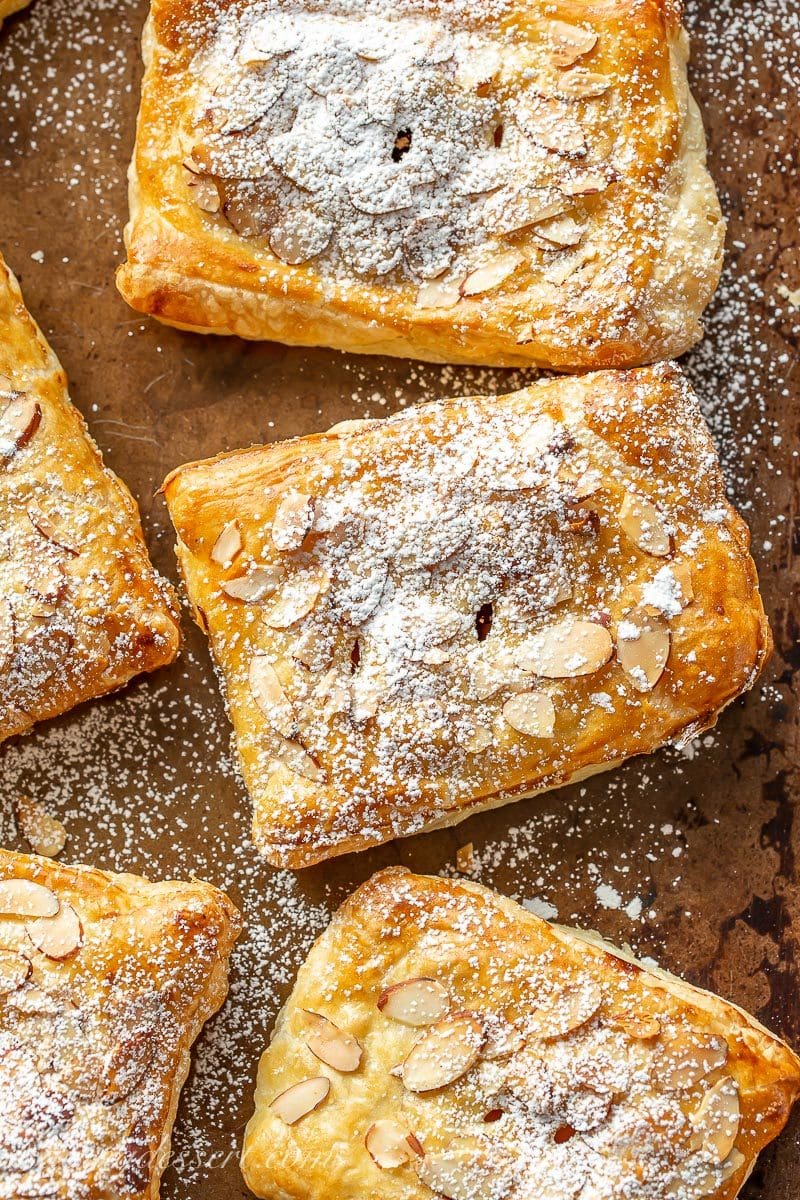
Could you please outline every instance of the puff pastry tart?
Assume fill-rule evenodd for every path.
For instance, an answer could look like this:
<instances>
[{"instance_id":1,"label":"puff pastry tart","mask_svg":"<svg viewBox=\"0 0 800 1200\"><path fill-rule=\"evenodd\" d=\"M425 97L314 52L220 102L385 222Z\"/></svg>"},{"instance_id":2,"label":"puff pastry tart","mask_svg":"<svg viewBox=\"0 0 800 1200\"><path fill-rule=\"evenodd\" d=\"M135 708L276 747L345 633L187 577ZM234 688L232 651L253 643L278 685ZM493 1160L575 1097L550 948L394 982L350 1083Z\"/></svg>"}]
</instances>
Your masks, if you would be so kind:
<instances>
[{"instance_id":1,"label":"puff pastry tart","mask_svg":"<svg viewBox=\"0 0 800 1200\"><path fill-rule=\"evenodd\" d=\"M0 0L0 23L9 16L27 6L30 0Z\"/></svg>"},{"instance_id":2,"label":"puff pastry tart","mask_svg":"<svg viewBox=\"0 0 800 1200\"><path fill-rule=\"evenodd\" d=\"M703 125L686 83L687 44L677 0L556 0L223 0L153 0L144 36L145 73L136 148L130 173L130 220L118 286L132 307L189 329L441 361L565 368L635 365L681 354L701 336L700 316L717 283L724 229L714 188L706 169Z\"/></svg>"},{"instance_id":3,"label":"puff pastry tart","mask_svg":"<svg viewBox=\"0 0 800 1200\"><path fill-rule=\"evenodd\" d=\"M190 1065L190 1048L205 1022L221 1005L226 995L228 959L239 930L239 915L222 892L198 881L153 883L134 875L115 875L85 867L66 867L46 859L2 851L0 859L0 1198L55 1197L59 1200L156 1199L167 1159L179 1095Z\"/></svg>"},{"instance_id":4,"label":"puff pastry tart","mask_svg":"<svg viewBox=\"0 0 800 1200\"><path fill-rule=\"evenodd\" d=\"M553 926L480 885L420 876L396 867L374 876L343 906L304 964L259 1067L255 1113L246 1130L242 1164L247 1185L263 1200L332 1200L347 1196L409 1200L579 1200L732 1200L753 1168L758 1152L781 1131L800 1089L800 1059L745 1012L658 969L649 970L594 935Z\"/></svg>"},{"instance_id":5,"label":"puff pastry tart","mask_svg":"<svg viewBox=\"0 0 800 1200\"><path fill-rule=\"evenodd\" d=\"M174 660L180 640L174 597L148 561L136 505L126 487L105 467L78 411L70 404L64 372L25 306L16 281L0 256L0 740L28 729L34 722L60 714L80 702L118 688L139 673Z\"/></svg>"},{"instance_id":6,"label":"puff pastry tart","mask_svg":"<svg viewBox=\"0 0 800 1200\"><path fill-rule=\"evenodd\" d=\"M224 681L245 777L255 804L254 839L270 861L294 867L456 821L474 812L565 783L713 724L720 709L753 682L771 646L745 526L727 503L713 447L693 396L675 366L547 380L512 395L431 402L384 421L347 423L330 431L178 468L164 484L178 538L177 552L197 620L208 632Z\"/></svg>"}]
</instances>

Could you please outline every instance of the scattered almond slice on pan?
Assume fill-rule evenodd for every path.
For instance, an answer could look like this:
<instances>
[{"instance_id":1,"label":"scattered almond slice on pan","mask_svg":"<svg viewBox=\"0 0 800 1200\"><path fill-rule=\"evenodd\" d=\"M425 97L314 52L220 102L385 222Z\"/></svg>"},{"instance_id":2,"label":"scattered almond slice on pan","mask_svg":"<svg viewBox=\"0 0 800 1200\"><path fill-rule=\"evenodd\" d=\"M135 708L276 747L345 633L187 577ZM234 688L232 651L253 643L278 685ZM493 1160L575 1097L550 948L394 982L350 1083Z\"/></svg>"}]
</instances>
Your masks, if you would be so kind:
<instances>
[{"instance_id":1,"label":"scattered almond slice on pan","mask_svg":"<svg viewBox=\"0 0 800 1200\"><path fill-rule=\"evenodd\" d=\"M477 1013L462 1012L447 1016L429 1027L407 1055L402 1068L402 1081L407 1090L417 1093L432 1091L451 1084L468 1072L479 1059L484 1037L484 1021Z\"/></svg>"},{"instance_id":2,"label":"scattered almond slice on pan","mask_svg":"<svg viewBox=\"0 0 800 1200\"><path fill-rule=\"evenodd\" d=\"M450 1006L450 1000L446 989L435 979L424 977L418 977L399 982L387 987L378 998L377 1007L384 1015L407 1025L418 1027L432 1025L444 1017Z\"/></svg>"},{"instance_id":3,"label":"scattered almond slice on pan","mask_svg":"<svg viewBox=\"0 0 800 1200\"><path fill-rule=\"evenodd\" d=\"M423 1148L415 1135L406 1129L395 1120L383 1119L371 1124L365 1135L365 1147L376 1165L383 1169L393 1169L423 1156Z\"/></svg>"},{"instance_id":4,"label":"scattered almond slice on pan","mask_svg":"<svg viewBox=\"0 0 800 1200\"><path fill-rule=\"evenodd\" d=\"M330 1091L330 1080L324 1076L307 1078L293 1085L275 1097L269 1105L270 1109L288 1125L292 1125L319 1107L327 1097Z\"/></svg>"},{"instance_id":5,"label":"scattered almond slice on pan","mask_svg":"<svg viewBox=\"0 0 800 1200\"><path fill-rule=\"evenodd\" d=\"M66 831L63 824L47 812L43 805L29 797L20 794L16 804L16 821L20 832L35 853L47 857L56 857L64 847L66 840Z\"/></svg>"},{"instance_id":6,"label":"scattered almond slice on pan","mask_svg":"<svg viewBox=\"0 0 800 1200\"><path fill-rule=\"evenodd\" d=\"M362 1048L358 1040L352 1035L321 1014L308 1010L304 1010L306 1018L310 1026L310 1030L305 1040L310 1051L325 1064L343 1073L350 1073L358 1068L362 1055Z\"/></svg>"}]
</instances>

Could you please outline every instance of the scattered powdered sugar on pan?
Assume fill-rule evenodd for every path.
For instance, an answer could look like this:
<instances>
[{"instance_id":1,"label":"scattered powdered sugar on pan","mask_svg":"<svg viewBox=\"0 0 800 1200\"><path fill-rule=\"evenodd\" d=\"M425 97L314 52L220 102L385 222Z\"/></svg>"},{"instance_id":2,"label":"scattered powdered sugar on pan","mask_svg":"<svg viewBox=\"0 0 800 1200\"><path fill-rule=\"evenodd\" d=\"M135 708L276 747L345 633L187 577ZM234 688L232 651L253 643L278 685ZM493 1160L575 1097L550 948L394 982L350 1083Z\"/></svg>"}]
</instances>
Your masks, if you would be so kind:
<instances>
[{"instance_id":1,"label":"scattered powdered sugar on pan","mask_svg":"<svg viewBox=\"0 0 800 1200\"><path fill-rule=\"evenodd\" d=\"M11 815L17 794L28 793L64 822L69 839L60 859L163 876L196 874L227 889L244 910L247 928L235 957L230 1002L201 1038L185 1093L163 1191L166 1197L235 1195L241 1187L235 1160L251 1105L254 1066L304 953L343 896L374 870L400 859L419 870L452 871L457 849L473 841L471 875L562 921L592 923L671 964L713 962L720 941L716 908L729 914L752 953L753 979L736 978L736 997L773 1016L771 985L758 965L775 947L745 921L749 899L771 887L773 843L760 844L754 815L775 810L772 798L760 799L759 746L788 698L784 683L765 685L742 712L726 715L718 732L684 751L629 765L589 787L573 788L458 828L298 875L272 871L259 862L248 841L250 804L234 775L229 731L201 637L189 633L189 648L177 667L49 725L2 751L0 841L22 849ZM690 0L688 18L694 41L694 81L710 133L712 166L730 223L726 272L706 320L707 338L685 363L726 466L731 493L752 523L772 613L787 602L778 572L783 552L791 450L775 425L778 401L796 393L800 266L788 203L800 68L800 10L794 0ZM124 218L124 172L135 124L139 32L147 7L143 0L38 0L0 33L0 193L13 194L19 230L2 230L3 246L19 232L31 273L54 267L54 224L67 224L76 241L98 239L98 253L113 255ZM524 382L520 374L362 360L347 364L349 416L379 416L403 406L408 396L501 392ZM752 846L752 864L734 881L726 868L732 845ZM97 393L77 396L85 410L104 396L105 365L101 354L90 368ZM49 182L63 190L56 210L30 165L45 159ZM161 437L140 397L131 420L142 423L142 436ZM703 979L730 993L734 989L723 953L719 973ZM66 303L59 318L63 329L91 318ZM112 429L98 422L94 433L105 450L113 447ZM749 804L726 805L726 794L743 795L740 776L749 790ZM266 394L274 359L258 378ZM703 790L706 776L716 780L713 797ZM156 362L151 379L170 367ZM126 315L112 306L114 324ZM219 449L209 437L204 454ZM162 479L149 479L149 495Z\"/></svg>"}]
</instances>

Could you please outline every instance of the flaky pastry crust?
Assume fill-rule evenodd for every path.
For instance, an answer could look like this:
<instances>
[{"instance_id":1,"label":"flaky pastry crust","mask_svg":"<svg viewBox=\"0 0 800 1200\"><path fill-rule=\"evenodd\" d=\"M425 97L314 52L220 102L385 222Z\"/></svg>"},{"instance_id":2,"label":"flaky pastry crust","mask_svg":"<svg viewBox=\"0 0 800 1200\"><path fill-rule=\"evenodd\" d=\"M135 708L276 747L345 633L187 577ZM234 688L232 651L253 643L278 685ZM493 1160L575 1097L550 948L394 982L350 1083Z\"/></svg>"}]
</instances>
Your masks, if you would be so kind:
<instances>
[{"instance_id":1,"label":"flaky pastry crust","mask_svg":"<svg viewBox=\"0 0 800 1200\"><path fill-rule=\"evenodd\" d=\"M706 164L703 126L686 81L687 44L678 0L557 0L439 0L437 4L304 0L153 0L144 35L145 72L136 146L130 170L130 218L125 234L128 258L117 274L118 289L133 308L190 330L431 360L565 369L630 366L680 355L701 337L700 315L718 284L724 224Z\"/></svg>"},{"instance_id":2,"label":"flaky pastry crust","mask_svg":"<svg viewBox=\"0 0 800 1200\"><path fill-rule=\"evenodd\" d=\"M800 1091L800 1061L791 1050L741 1009L657 969L649 969L593 935L554 926L476 883L417 876L395 867L373 877L346 902L310 952L259 1065L254 1114L245 1133L242 1165L247 1184L262 1200L333 1200L345 1195L373 1200L424 1200L438 1194L461 1200L521 1200L533 1196L556 1200L734 1200L762 1148L780 1132Z\"/></svg>"},{"instance_id":3,"label":"flaky pastry crust","mask_svg":"<svg viewBox=\"0 0 800 1200\"><path fill-rule=\"evenodd\" d=\"M0 1198L47 1196L61 1200L158 1199L160 1178L167 1163L179 1094L190 1067L190 1050L205 1021L222 1005L227 992L228 959L240 928L239 914L223 893L200 881L154 883L137 876L62 865L44 858L1 851L0 856L0 1104Z\"/></svg>"},{"instance_id":4,"label":"flaky pastry crust","mask_svg":"<svg viewBox=\"0 0 800 1200\"><path fill-rule=\"evenodd\" d=\"M178 537L177 554L197 621L207 632L223 681L246 783L254 802L254 841L271 862L295 867L457 821L475 812L564 784L712 725L721 709L755 680L772 646L744 525L727 501L715 452L695 399L674 365L550 380L506 396L445 400L412 408L384 421L346 423L328 432L237 452L175 470L163 488Z\"/></svg>"},{"instance_id":5,"label":"flaky pastry crust","mask_svg":"<svg viewBox=\"0 0 800 1200\"><path fill-rule=\"evenodd\" d=\"M174 596L149 561L136 505L126 486L105 466L82 418L68 398L66 375L25 305L15 277L0 259L0 742L37 722L61 714L79 703L117 689L138 674L171 662L179 651L180 635Z\"/></svg>"},{"instance_id":6,"label":"flaky pastry crust","mask_svg":"<svg viewBox=\"0 0 800 1200\"><path fill-rule=\"evenodd\" d=\"M0 0L0 23L9 16L27 6L30 0Z\"/></svg>"}]
</instances>

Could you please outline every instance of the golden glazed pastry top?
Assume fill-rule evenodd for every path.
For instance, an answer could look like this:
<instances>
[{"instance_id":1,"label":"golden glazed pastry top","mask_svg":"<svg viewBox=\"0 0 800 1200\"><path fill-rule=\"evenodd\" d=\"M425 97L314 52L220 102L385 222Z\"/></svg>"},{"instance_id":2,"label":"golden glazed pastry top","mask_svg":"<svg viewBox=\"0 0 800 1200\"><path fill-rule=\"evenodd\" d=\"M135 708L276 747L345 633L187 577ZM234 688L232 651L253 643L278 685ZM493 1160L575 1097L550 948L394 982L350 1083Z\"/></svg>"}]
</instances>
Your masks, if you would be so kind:
<instances>
[{"instance_id":1,"label":"golden glazed pastry top","mask_svg":"<svg viewBox=\"0 0 800 1200\"><path fill-rule=\"evenodd\" d=\"M749 1174L759 1151L779 1133L800 1090L800 1061L791 1050L740 1009L658 970L649 970L596 938L549 924L477 884L422 877L396 867L377 875L353 894L315 945L302 969L259 1067L255 1114L245 1134L242 1164L247 1184L263 1200L333 1200L347 1195L372 1200L430 1200L434 1194L466 1200L732 1200Z\"/></svg>"},{"instance_id":2,"label":"golden glazed pastry top","mask_svg":"<svg viewBox=\"0 0 800 1200\"><path fill-rule=\"evenodd\" d=\"M156 574L148 558L136 505L125 485L105 467L80 415L70 402L64 372L24 304L17 282L0 256L0 740L28 729L34 722L60 714L80 702L118 688L139 673L173 661L181 642L175 604L169 585Z\"/></svg>"},{"instance_id":3,"label":"golden glazed pastry top","mask_svg":"<svg viewBox=\"0 0 800 1200\"><path fill-rule=\"evenodd\" d=\"M49 1197L65 1200L107 1200L111 1197L156 1200L162 1171L166 1165L179 1093L190 1066L190 1048L205 1021L220 1007L227 991L227 961L240 926L237 912L222 893L204 883L151 883L134 875L115 875L85 867L66 867L46 859L1 851L0 856L0 1198Z\"/></svg>"},{"instance_id":4,"label":"golden glazed pastry top","mask_svg":"<svg viewBox=\"0 0 800 1200\"><path fill-rule=\"evenodd\" d=\"M25 7L31 0L0 0L0 24L6 18Z\"/></svg>"},{"instance_id":5,"label":"golden glazed pastry top","mask_svg":"<svg viewBox=\"0 0 800 1200\"><path fill-rule=\"evenodd\" d=\"M273 862L296 866L464 818L470 812L554 786L712 725L720 709L753 682L771 646L745 526L727 502L716 456L693 396L674 366L547 380L510 396L448 400L414 407L386 421L348 422L326 433L242 451L180 468L166 481L165 495L178 536L177 552L197 620L207 630L223 678L247 785L253 797L255 842Z\"/></svg>"},{"instance_id":6,"label":"golden glazed pastry top","mask_svg":"<svg viewBox=\"0 0 800 1200\"><path fill-rule=\"evenodd\" d=\"M566 368L633 365L680 354L700 337L700 315L718 280L724 229L706 164L702 124L686 83L687 48L676 0L620 0L604 3L503 0L335 0L153 0L144 40L146 66L136 148L130 174L131 219L126 231L128 261L117 275L120 289L132 306L173 323L206 331L440 360Z\"/></svg>"}]
</instances>

